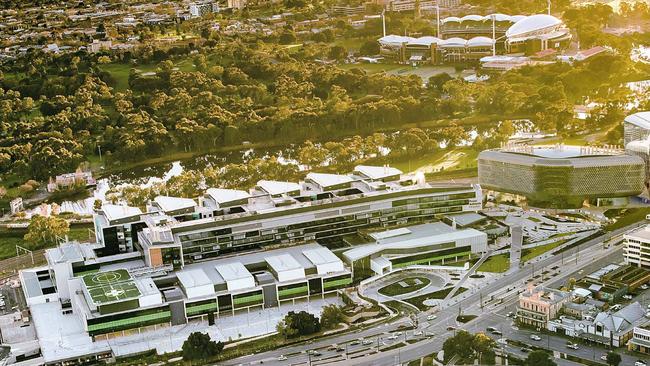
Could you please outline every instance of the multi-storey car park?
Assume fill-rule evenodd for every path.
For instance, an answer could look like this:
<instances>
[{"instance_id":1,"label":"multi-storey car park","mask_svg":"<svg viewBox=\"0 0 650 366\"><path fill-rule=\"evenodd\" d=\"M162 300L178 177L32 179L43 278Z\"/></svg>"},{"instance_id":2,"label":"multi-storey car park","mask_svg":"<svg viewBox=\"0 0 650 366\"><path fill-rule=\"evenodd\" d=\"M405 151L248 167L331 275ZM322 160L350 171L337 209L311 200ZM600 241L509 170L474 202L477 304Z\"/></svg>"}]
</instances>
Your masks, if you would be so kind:
<instances>
[{"instance_id":1,"label":"multi-storey car park","mask_svg":"<svg viewBox=\"0 0 650 366\"><path fill-rule=\"evenodd\" d=\"M350 175L310 173L301 183L262 180L251 191L209 188L197 202L192 199L158 196L145 209L105 204L95 215L96 244L67 243L46 251L47 266L21 271L20 278L46 363L57 364L63 361L116 356L110 339L185 324L199 318L216 323L241 311L269 308L332 294L353 283L353 270L330 250L351 246L349 237L376 238L383 250L378 251L363 249L364 253L380 262L387 260L397 267L407 264L466 258L486 251L485 233L458 231L437 221L444 215L481 209L482 191L478 185L435 187L388 167L357 166ZM62 346L61 336L68 342L78 342L78 347ZM62 328L58 330L51 330L51 323Z\"/></svg>"},{"instance_id":2,"label":"multi-storey car park","mask_svg":"<svg viewBox=\"0 0 650 366\"><path fill-rule=\"evenodd\" d=\"M644 190L645 164L640 157L625 154L623 150L612 147L590 147L555 145L548 146L507 145L499 149L487 150L480 153L478 159L479 182L484 189L524 196L535 205L548 205L556 207L580 207L585 200L594 200L598 204L606 204L616 198L624 198L640 194Z\"/></svg>"}]
</instances>

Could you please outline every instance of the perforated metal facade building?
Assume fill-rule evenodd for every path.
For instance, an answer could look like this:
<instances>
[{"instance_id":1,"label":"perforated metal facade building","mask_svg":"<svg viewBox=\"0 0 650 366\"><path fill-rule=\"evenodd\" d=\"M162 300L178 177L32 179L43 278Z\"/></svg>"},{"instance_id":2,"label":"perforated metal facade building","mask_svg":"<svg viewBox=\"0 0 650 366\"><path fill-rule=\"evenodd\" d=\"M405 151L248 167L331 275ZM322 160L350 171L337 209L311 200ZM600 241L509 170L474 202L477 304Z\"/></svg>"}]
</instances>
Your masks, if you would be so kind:
<instances>
[{"instance_id":1,"label":"perforated metal facade building","mask_svg":"<svg viewBox=\"0 0 650 366\"><path fill-rule=\"evenodd\" d=\"M644 186L645 168L644 160L637 156L621 154L611 154L589 155L581 153L575 154L564 154L540 156L533 153L516 152L501 150L488 150L480 153L478 159L479 184L485 189L522 195L538 203L550 203L556 206L572 206L582 203L584 199L623 197L641 194Z\"/></svg>"}]
</instances>

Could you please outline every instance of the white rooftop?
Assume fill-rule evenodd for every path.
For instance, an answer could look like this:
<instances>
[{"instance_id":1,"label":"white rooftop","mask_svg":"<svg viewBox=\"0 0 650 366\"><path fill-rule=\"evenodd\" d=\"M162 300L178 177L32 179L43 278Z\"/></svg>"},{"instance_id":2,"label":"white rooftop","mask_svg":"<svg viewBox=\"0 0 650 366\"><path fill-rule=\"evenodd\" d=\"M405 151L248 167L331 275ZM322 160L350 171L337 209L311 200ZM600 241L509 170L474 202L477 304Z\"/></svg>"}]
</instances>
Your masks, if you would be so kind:
<instances>
[{"instance_id":1,"label":"white rooftop","mask_svg":"<svg viewBox=\"0 0 650 366\"><path fill-rule=\"evenodd\" d=\"M304 250L303 253L314 265L317 265L337 262L341 261L337 256L328 249L324 247L314 249Z\"/></svg>"},{"instance_id":2,"label":"white rooftop","mask_svg":"<svg viewBox=\"0 0 650 366\"><path fill-rule=\"evenodd\" d=\"M271 195L279 195L295 191L301 191L301 188L300 184L293 182L275 181L265 180L261 180L257 182L257 186L266 192Z\"/></svg>"},{"instance_id":3,"label":"white rooftop","mask_svg":"<svg viewBox=\"0 0 650 366\"><path fill-rule=\"evenodd\" d=\"M109 221L116 220L141 215L142 211L137 207L128 206L122 205L104 204L102 206L102 210Z\"/></svg>"},{"instance_id":4,"label":"white rooftop","mask_svg":"<svg viewBox=\"0 0 650 366\"><path fill-rule=\"evenodd\" d=\"M230 263L214 265L217 271L226 282L228 291L237 290L254 287L255 283L254 277L252 275L241 262L232 262Z\"/></svg>"},{"instance_id":5,"label":"white rooftop","mask_svg":"<svg viewBox=\"0 0 650 366\"><path fill-rule=\"evenodd\" d=\"M545 14L537 14L535 15L529 16L518 21L509 28L506 32L506 36L509 38L513 37L522 36L528 33L541 30L559 25L563 22L554 16Z\"/></svg>"},{"instance_id":6,"label":"white rooftop","mask_svg":"<svg viewBox=\"0 0 650 366\"><path fill-rule=\"evenodd\" d=\"M250 194L248 192L241 190L230 189L214 188L210 188L206 190L206 193L212 197L216 202L220 204L234 201L244 199L250 198Z\"/></svg>"},{"instance_id":7,"label":"white rooftop","mask_svg":"<svg viewBox=\"0 0 650 366\"><path fill-rule=\"evenodd\" d=\"M273 268L273 270L277 272L288 271L296 269L303 268L296 260L294 257L289 254L279 254L281 255L270 256L265 259L268 264Z\"/></svg>"},{"instance_id":8,"label":"white rooftop","mask_svg":"<svg viewBox=\"0 0 650 366\"><path fill-rule=\"evenodd\" d=\"M487 237L486 233L473 229L465 229L459 230L424 236L418 235L410 235L406 236L402 239L387 239L370 244L358 246L344 252L343 254L349 261L355 261L389 249L410 249L446 243L483 237Z\"/></svg>"},{"instance_id":9,"label":"white rooftop","mask_svg":"<svg viewBox=\"0 0 650 366\"><path fill-rule=\"evenodd\" d=\"M393 237L404 235L411 234L411 230L407 228L397 228L399 229L395 229L378 232L368 234L372 237L372 238L376 240L380 240Z\"/></svg>"},{"instance_id":10,"label":"white rooftop","mask_svg":"<svg viewBox=\"0 0 650 366\"><path fill-rule=\"evenodd\" d=\"M643 112L638 112L630 115L625 118L624 121L645 129L650 129L650 111L641 111Z\"/></svg>"},{"instance_id":11,"label":"white rooftop","mask_svg":"<svg viewBox=\"0 0 650 366\"><path fill-rule=\"evenodd\" d=\"M191 208L196 206L196 203L193 199L176 197L164 196L158 196L154 198L154 202L165 212L169 212L178 210Z\"/></svg>"},{"instance_id":12,"label":"white rooftop","mask_svg":"<svg viewBox=\"0 0 650 366\"><path fill-rule=\"evenodd\" d=\"M403 174L400 170L392 167L386 166L371 166L359 165L354 168L354 171L360 173L368 178L373 180L377 180L388 177Z\"/></svg>"},{"instance_id":13,"label":"white rooftop","mask_svg":"<svg viewBox=\"0 0 650 366\"><path fill-rule=\"evenodd\" d=\"M179 280L185 289L190 288L203 286L213 284L205 272L202 269L198 268L194 269L183 270L176 272L176 275Z\"/></svg>"},{"instance_id":14,"label":"white rooftop","mask_svg":"<svg viewBox=\"0 0 650 366\"><path fill-rule=\"evenodd\" d=\"M341 184L349 183L353 181L353 178L347 175L332 174L322 173L308 173L306 178L311 180L318 184L319 186L324 187L328 187Z\"/></svg>"}]
</instances>

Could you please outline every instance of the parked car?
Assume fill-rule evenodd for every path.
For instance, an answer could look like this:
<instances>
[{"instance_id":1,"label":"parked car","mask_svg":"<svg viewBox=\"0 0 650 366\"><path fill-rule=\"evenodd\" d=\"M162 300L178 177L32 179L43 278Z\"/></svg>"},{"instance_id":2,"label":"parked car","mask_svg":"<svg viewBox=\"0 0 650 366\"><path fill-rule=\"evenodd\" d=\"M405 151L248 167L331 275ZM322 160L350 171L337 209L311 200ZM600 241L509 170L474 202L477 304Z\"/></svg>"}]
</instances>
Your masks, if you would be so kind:
<instances>
[{"instance_id":1,"label":"parked car","mask_svg":"<svg viewBox=\"0 0 650 366\"><path fill-rule=\"evenodd\" d=\"M642 360L638 360L636 361L634 366L647 366L647 363L644 361Z\"/></svg>"},{"instance_id":2,"label":"parked car","mask_svg":"<svg viewBox=\"0 0 650 366\"><path fill-rule=\"evenodd\" d=\"M497 330L495 330L491 332L493 335L500 335L498 336L502 335L502 332Z\"/></svg>"},{"instance_id":3,"label":"parked car","mask_svg":"<svg viewBox=\"0 0 650 366\"><path fill-rule=\"evenodd\" d=\"M535 334L531 334L533 335L530 335L530 339L537 341L540 341L541 339L541 337Z\"/></svg>"},{"instance_id":4,"label":"parked car","mask_svg":"<svg viewBox=\"0 0 650 366\"><path fill-rule=\"evenodd\" d=\"M639 287L643 290L646 290L650 287L646 284L644 284Z\"/></svg>"},{"instance_id":5,"label":"parked car","mask_svg":"<svg viewBox=\"0 0 650 366\"><path fill-rule=\"evenodd\" d=\"M608 360L607 359L607 354L602 354L604 355L601 355L600 359L604 361Z\"/></svg>"},{"instance_id":6,"label":"parked car","mask_svg":"<svg viewBox=\"0 0 650 366\"><path fill-rule=\"evenodd\" d=\"M500 344L506 345L507 343L507 339L505 338L499 338L496 342Z\"/></svg>"},{"instance_id":7,"label":"parked car","mask_svg":"<svg viewBox=\"0 0 650 366\"><path fill-rule=\"evenodd\" d=\"M630 300L634 297L628 294L625 295L623 295L622 298L626 300Z\"/></svg>"},{"instance_id":8,"label":"parked car","mask_svg":"<svg viewBox=\"0 0 650 366\"><path fill-rule=\"evenodd\" d=\"M286 361L287 359L287 357L283 355L281 355L276 359L279 361Z\"/></svg>"},{"instance_id":9,"label":"parked car","mask_svg":"<svg viewBox=\"0 0 650 366\"><path fill-rule=\"evenodd\" d=\"M496 328L494 327L490 327L492 326L488 327L487 326L486 331L491 332L497 331L496 330Z\"/></svg>"},{"instance_id":10,"label":"parked car","mask_svg":"<svg viewBox=\"0 0 650 366\"><path fill-rule=\"evenodd\" d=\"M437 319L437 316L435 315L428 315L426 319L428 320L426 321L431 321Z\"/></svg>"},{"instance_id":11,"label":"parked car","mask_svg":"<svg viewBox=\"0 0 650 366\"><path fill-rule=\"evenodd\" d=\"M573 343L571 344L567 344L566 347L572 349L577 350L579 348L577 344Z\"/></svg>"},{"instance_id":12,"label":"parked car","mask_svg":"<svg viewBox=\"0 0 650 366\"><path fill-rule=\"evenodd\" d=\"M445 329L448 331L452 331L456 329L454 326L449 326Z\"/></svg>"},{"instance_id":13,"label":"parked car","mask_svg":"<svg viewBox=\"0 0 650 366\"><path fill-rule=\"evenodd\" d=\"M524 347L520 349L521 352L526 353L530 352L531 350L528 348Z\"/></svg>"}]
</instances>

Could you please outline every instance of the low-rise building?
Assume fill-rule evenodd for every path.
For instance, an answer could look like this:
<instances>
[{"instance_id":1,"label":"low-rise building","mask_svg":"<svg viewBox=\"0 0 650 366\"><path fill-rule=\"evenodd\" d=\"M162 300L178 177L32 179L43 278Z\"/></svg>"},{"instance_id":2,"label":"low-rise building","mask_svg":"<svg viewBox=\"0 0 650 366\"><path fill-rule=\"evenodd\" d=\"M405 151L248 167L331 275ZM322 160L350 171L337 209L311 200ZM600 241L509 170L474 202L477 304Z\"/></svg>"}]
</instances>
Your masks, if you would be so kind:
<instances>
[{"instance_id":1,"label":"low-rise building","mask_svg":"<svg viewBox=\"0 0 650 366\"><path fill-rule=\"evenodd\" d=\"M533 288L531 285L528 289L519 295L519 301L517 311L517 321L521 324L540 329L546 329L549 321L558 317L562 308L565 303L569 302L571 298L570 293L549 288Z\"/></svg>"},{"instance_id":2,"label":"low-rise building","mask_svg":"<svg viewBox=\"0 0 650 366\"><path fill-rule=\"evenodd\" d=\"M634 326L632 338L628 341L628 350L639 352L650 356L650 323L643 326L635 327Z\"/></svg>"}]
</instances>

